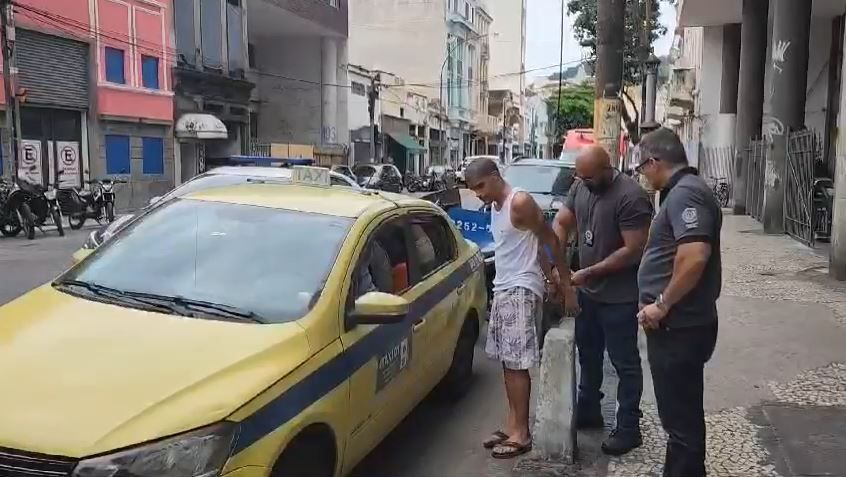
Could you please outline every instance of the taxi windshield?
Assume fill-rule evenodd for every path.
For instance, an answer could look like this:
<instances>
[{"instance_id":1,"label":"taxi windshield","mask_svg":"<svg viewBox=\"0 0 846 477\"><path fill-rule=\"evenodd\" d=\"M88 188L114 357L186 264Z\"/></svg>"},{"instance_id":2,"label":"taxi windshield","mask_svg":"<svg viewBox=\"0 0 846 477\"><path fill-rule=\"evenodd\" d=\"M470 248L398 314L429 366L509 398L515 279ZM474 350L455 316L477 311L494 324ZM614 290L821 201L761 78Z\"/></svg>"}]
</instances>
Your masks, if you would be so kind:
<instances>
[{"instance_id":1,"label":"taxi windshield","mask_svg":"<svg viewBox=\"0 0 846 477\"><path fill-rule=\"evenodd\" d=\"M146 309L144 305L186 316L222 319L235 318L264 323L278 323L300 319L316 301L353 219L271 208L185 199L176 199L163 205L120 233L97 251L95 255L56 281L54 287L79 295Z\"/></svg>"}]
</instances>

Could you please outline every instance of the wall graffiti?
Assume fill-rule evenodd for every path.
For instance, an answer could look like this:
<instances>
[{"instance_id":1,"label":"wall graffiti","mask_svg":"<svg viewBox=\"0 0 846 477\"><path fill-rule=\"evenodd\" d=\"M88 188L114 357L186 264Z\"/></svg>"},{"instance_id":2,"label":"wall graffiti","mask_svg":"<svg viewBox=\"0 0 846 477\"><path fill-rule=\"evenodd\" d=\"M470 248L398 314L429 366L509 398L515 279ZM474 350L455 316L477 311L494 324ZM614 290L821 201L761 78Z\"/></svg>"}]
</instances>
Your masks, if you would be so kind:
<instances>
[{"instance_id":1,"label":"wall graffiti","mask_svg":"<svg viewBox=\"0 0 846 477\"><path fill-rule=\"evenodd\" d=\"M768 115L763 118L762 133L763 137L772 143L774 136L783 136L785 132L785 128L783 123L780 119Z\"/></svg>"},{"instance_id":2,"label":"wall graffiti","mask_svg":"<svg viewBox=\"0 0 846 477\"><path fill-rule=\"evenodd\" d=\"M786 54L792 42L783 40L781 41L775 41L773 45L772 52L772 65L775 72L776 70L779 74L783 72L783 65L786 60Z\"/></svg>"}]
</instances>

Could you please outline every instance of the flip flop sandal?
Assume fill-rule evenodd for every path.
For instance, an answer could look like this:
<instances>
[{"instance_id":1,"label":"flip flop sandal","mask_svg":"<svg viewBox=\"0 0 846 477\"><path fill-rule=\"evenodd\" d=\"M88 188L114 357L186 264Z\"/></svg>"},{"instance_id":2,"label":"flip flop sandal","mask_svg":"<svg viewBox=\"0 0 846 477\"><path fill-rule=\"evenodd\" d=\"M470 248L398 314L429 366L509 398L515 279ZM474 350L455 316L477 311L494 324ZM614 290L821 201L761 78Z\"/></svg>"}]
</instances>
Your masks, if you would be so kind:
<instances>
[{"instance_id":1,"label":"flip flop sandal","mask_svg":"<svg viewBox=\"0 0 846 477\"><path fill-rule=\"evenodd\" d=\"M511 459L529 452L532 448L532 443L522 444L510 441L504 441L496 446L493 450L492 457L496 459ZM505 449L512 449L508 451L501 451Z\"/></svg>"},{"instance_id":2,"label":"flip flop sandal","mask_svg":"<svg viewBox=\"0 0 846 477\"><path fill-rule=\"evenodd\" d=\"M498 431L493 432L491 436L487 440L483 441L483 447L486 449L492 449L503 442L504 442L510 437L500 430L496 430Z\"/></svg>"}]
</instances>

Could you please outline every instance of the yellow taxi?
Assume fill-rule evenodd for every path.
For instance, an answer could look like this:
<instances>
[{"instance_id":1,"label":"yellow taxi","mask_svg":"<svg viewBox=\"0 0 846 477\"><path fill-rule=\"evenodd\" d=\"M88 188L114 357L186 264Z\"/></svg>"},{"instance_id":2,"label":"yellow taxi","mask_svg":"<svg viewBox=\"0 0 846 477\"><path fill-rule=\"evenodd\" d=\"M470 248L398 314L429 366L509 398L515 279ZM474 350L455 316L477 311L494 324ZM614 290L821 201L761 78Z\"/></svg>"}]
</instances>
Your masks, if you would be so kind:
<instances>
[{"instance_id":1,"label":"yellow taxi","mask_svg":"<svg viewBox=\"0 0 846 477\"><path fill-rule=\"evenodd\" d=\"M399 195L326 187L305 168L295 184L246 184L209 189L166 202L126 228L60 277L0 308L0 371L4 384L0 396L0 475L11 477L223 477L325 477L346 475L433 389L455 398L464 393L471 380L475 345L487 305L481 255L476 247L463 239L444 213L431 203Z\"/></svg>"}]
</instances>

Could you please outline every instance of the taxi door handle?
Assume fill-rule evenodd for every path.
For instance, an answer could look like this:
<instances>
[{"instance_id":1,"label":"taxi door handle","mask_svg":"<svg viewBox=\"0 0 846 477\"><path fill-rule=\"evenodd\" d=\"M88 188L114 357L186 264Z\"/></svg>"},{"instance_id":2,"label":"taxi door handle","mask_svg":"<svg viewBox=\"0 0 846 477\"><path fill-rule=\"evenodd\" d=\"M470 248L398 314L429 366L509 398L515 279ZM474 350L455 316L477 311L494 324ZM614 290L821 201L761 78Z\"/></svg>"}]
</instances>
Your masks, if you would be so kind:
<instances>
[{"instance_id":1,"label":"taxi door handle","mask_svg":"<svg viewBox=\"0 0 846 477\"><path fill-rule=\"evenodd\" d=\"M466 283L461 283L457 288L457 293L458 295L462 295L466 288Z\"/></svg>"},{"instance_id":2,"label":"taxi door handle","mask_svg":"<svg viewBox=\"0 0 846 477\"><path fill-rule=\"evenodd\" d=\"M426 322L426 319L422 319L413 324L413 332L418 332L422 329Z\"/></svg>"}]
</instances>

